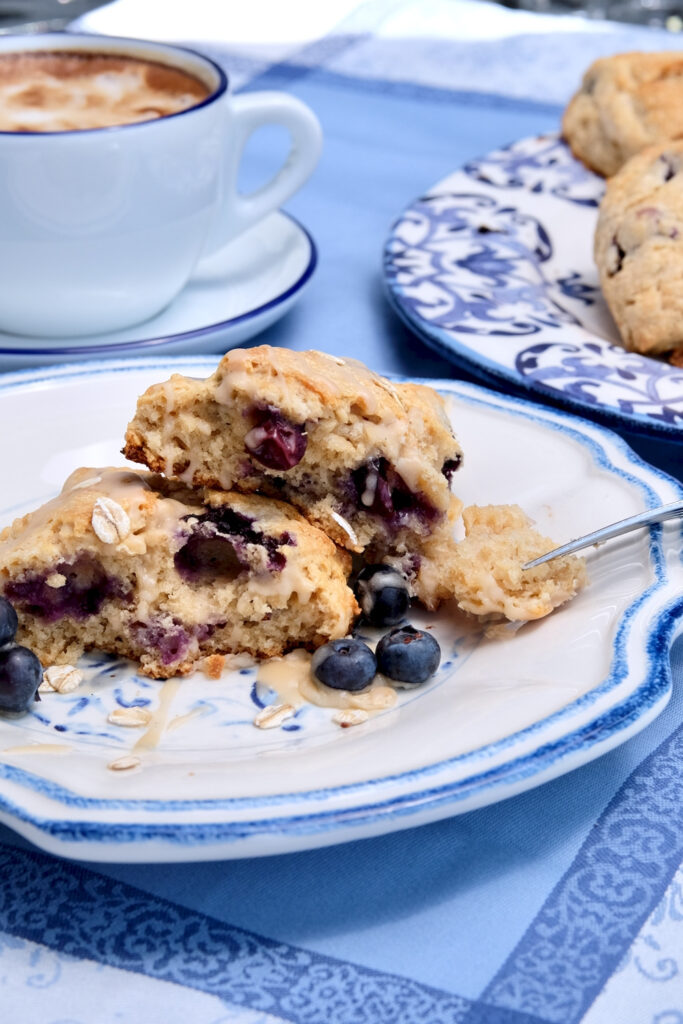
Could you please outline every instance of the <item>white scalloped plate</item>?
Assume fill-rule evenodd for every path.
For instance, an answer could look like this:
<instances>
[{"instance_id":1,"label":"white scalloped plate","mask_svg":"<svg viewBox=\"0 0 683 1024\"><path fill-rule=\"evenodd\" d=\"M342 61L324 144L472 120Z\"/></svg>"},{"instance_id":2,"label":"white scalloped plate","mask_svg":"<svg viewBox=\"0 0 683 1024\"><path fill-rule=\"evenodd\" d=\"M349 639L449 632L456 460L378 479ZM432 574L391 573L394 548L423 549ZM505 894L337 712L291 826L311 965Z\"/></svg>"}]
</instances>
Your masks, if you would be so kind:
<instances>
[{"instance_id":1,"label":"white scalloped plate","mask_svg":"<svg viewBox=\"0 0 683 1024\"><path fill-rule=\"evenodd\" d=\"M652 437L683 438L683 370L658 359L627 352L618 342L618 332L601 295L592 251L598 204L604 190L604 180L586 169L555 134L524 139L472 162L445 178L407 208L391 229L384 251L384 273L390 301L409 326L446 357L498 382L505 380L540 400L549 400L606 423Z\"/></svg>"},{"instance_id":2,"label":"white scalloped plate","mask_svg":"<svg viewBox=\"0 0 683 1024\"><path fill-rule=\"evenodd\" d=\"M70 695L48 695L24 718L0 718L0 819L46 850L82 859L139 862L228 858L292 851L392 831L462 812L511 796L589 761L644 727L664 706L670 694L669 651L683 605L682 537L680 525L668 524L609 544L589 555L590 586L564 609L504 640L487 640L446 610L431 618L443 649L443 663L436 677L421 690L401 693L396 707L353 729L339 729L329 710L306 706L280 730L260 731L251 722L267 695L251 668L211 681L201 675L164 684L138 677L129 664L99 655L87 658L85 683ZM456 382L440 382L467 455L455 489L467 503L519 501L557 541L682 495L678 483L644 464L611 432L568 416ZM196 376L209 374L216 360L200 358L123 360L29 371L0 377L0 433L15 440L5 448L0 525L52 496L73 467L116 462L125 426L141 390L176 371ZM107 724L109 709L142 702L164 723L159 744L141 752L142 764L130 772L111 772L106 764L129 751L140 734Z\"/></svg>"}]
</instances>

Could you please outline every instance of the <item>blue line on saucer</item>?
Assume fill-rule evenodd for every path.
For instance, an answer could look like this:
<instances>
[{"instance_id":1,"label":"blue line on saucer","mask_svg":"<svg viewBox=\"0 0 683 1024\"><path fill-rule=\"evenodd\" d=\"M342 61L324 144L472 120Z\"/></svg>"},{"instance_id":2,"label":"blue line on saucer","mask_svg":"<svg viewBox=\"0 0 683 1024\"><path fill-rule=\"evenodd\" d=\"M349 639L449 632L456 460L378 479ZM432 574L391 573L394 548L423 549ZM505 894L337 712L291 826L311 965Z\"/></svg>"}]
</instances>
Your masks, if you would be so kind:
<instances>
[{"instance_id":1,"label":"blue line on saucer","mask_svg":"<svg viewBox=\"0 0 683 1024\"><path fill-rule=\"evenodd\" d=\"M73 355L95 355L108 354L113 357L119 354L126 355L141 349L150 349L171 343L188 342L229 327L251 320L286 301L303 287L310 279L316 268L318 260L318 250L312 235L302 223L290 214L280 210L279 212L300 229L308 242L310 251L307 264L298 280L282 293L264 304L237 316L204 327L169 335L134 341L110 343L84 346L37 348L8 348L0 347L0 356L43 356L47 357ZM74 362L71 366L80 365Z\"/></svg>"}]
</instances>

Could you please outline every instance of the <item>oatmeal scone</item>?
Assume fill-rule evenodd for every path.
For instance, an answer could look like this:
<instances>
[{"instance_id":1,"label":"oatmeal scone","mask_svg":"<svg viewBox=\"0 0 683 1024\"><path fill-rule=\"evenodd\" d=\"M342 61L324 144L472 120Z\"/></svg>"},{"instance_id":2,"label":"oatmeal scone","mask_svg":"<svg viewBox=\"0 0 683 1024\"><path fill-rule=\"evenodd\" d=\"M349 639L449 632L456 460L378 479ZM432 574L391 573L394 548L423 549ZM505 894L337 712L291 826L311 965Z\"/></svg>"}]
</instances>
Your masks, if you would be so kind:
<instances>
[{"instance_id":1,"label":"oatmeal scone","mask_svg":"<svg viewBox=\"0 0 683 1024\"><path fill-rule=\"evenodd\" d=\"M584 75L581 87L571 100L563 116L562 131L574 154L592 169L607 177L616 173L626 160L647 146L683 137L683 51L654 53L632 52L599 59L590 66Z\"/></svg>"},{"instance_id":2,"label":"oatmeal scone","mask_svg":"<svg viewBox=\"0 0 683 1024\"><path fill-rule=\"evenodd\" d=\"M537 531L529 518L518 505L469 506L463 512L466 536L454 546L449 565L448 582L452 596L462 610L487 618L503 617L511 621L529 621L543 617L575 596L587 582L584 559L572 555L559 557L529 570L523 570L521 566L558 546Z\"/></svg>"},{"instance_id":3,"label":"oatmeal scone","mask_svg":"<svg viewBox=\"0 0 683 1024\"><path fill-rule=\"evenodd\" d=\"M86 649L95 648L135 659L145 674L161 678L189 672L201 657L243 651L258 656L275 656L295 647L313 648L347 634L359 608L346 582L351 558L286 504L257 496L212 491L194 492L149 473L110 468L77 470L66 482L60 495L32 513L17 520L0 534L0 590L20 611L19 641L33 649L45 665L73 662Z\"/></svg>"},{"instance_id":4,"label":"oatmeal scone","mask_svg":"<svg viewBox=\"0 0 683 1024\"><path fill-rule=\"evenodd\" d=\"M278 496L294 505L338 543L355 552L420 552L424 540L439 530L449 531L461 505L450 492L450 480L463 457L440 396L430 388L412 383L392 383L355 360L334 357L315 351L301 352L264 346L229 352L209 379L196 380L177 375L142 394L126 435L125 456L188 484Z\"/></svg>"},{"instance_id":5,"label":"oatmeal scone","mask_svg":"<svg viewBox=\"0 0 683 1024\"><path fill-rule=\"evenodd\" d=\"M594 249L603 294L620 332L625 348L647 354L666 352L683 345L683 292L681 285L683 270L683 142L672 142L650 147L630 159L609 182L599 210Z\"/></svg>"},{"instance_id":6,"label":"oatmeal scone","mask_svg":"<svg viewBox=\"0 0 683 1024\"><path fill-rule=\"evenodd\" d=\"M485 620L500 619L523 622L543 617L575 596L587 583L584 559L574 556L559 557L530 570L522 570L522 565L555 548L557 544L537 531L532 521L518 505L475 505L464 508L462 514L466 537L459 541L441 536L429 539L422 560L411 560L410 556L389 556L384 560L404 574L414 595L431 609L446 601L455 601L461 609Z\"/></svg>"}]
</instances>

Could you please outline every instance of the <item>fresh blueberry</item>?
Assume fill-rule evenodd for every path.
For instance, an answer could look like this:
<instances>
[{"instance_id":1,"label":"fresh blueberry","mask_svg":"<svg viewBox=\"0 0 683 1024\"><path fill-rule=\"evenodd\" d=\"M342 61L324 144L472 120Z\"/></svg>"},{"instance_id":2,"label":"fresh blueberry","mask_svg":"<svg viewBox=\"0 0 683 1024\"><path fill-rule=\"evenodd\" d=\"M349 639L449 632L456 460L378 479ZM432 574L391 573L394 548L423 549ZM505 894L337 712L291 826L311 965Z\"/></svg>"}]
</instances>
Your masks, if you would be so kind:
<instances>
[{"instance_id":1,"label":"fresh blueberry","mask_svg":"<svg viewBox=\"0 0 683 1024\"><path fill-rule=\"evenodd\" d=\"M438 642L429 633L416 629L409 624L393 630L381 639L376 649L378 671L392 680L412 685L419 685L434 674L440 663L441 653Z\"/></svg>"},{"instance_id":2,"label":"fresh blueberry","mask_svg":"<svg viewBox=\"0 0 683 1024\"><path fill-rule=\"evenodd\" d=\"M0 710L14 712L26 712L36 698L38 687L42 679L42 668L39 660L35 654L25 647L13 644L0 650Z\"/></svg>"},{"instance_id":3,"label":"fresh blueberry","mask_svg":"<svg viewBox=\"0 0 683 1024\"><path fill-rule=\"evenodd\" d=\"M363 642L351 636L333 641L318 649L312 657L311 670L318 681L332 688L346 690L354 692L363 690L369 686L377 671L376 659L371 649Z\"/></svg>"},{"instance_id":4,"label":"fresh blueberry","mask_svg":"<svg viewBox=\"0 0 683 1024\"><path fill-rule=\"evenodd\" d=\"M388 565L376 564L365 566L357 575L354 590L356 597L366 619L375 626L392 626L397 624L404 618L410 603L409 591L404 577L398 570Z\"/></svg>"},{"instance_id":5,"label":"fresh blueberry","mask_svg":"<svg viewBox=\"0 0 683 1024\"><path fill-rule=\"evenodd\" d=\"M15 637L18 626L18 620L17 615L12 605L4 597L0 597L0 648L13 642Z\"/></svg>"}]
</instances>

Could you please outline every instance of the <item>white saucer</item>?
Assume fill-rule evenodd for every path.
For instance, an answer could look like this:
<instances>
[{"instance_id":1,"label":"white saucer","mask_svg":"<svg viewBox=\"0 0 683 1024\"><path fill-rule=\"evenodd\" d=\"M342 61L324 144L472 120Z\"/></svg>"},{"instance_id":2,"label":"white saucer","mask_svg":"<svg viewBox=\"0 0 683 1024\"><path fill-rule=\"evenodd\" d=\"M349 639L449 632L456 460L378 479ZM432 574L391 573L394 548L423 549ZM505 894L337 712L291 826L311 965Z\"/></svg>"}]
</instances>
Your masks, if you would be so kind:
<instances>
[{"instance_id":1,"label":"white saucer","mask_svg":"<svg viewBox=\"0 0 683 1024\"><path fill-rule=\"evenodd\" d=\"M159 315L143 323L124 330L72 339L56 338L35 338L0 332L0 370L85 360L90 356L103 357L151 354L188 354L221 353L263 331L290 309L313 274L317 261L316 245L307 230L287 213L275 212L213 256L203 261L194 276L176 299Z\"/></svg>"}]
</instances>

